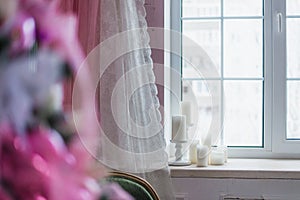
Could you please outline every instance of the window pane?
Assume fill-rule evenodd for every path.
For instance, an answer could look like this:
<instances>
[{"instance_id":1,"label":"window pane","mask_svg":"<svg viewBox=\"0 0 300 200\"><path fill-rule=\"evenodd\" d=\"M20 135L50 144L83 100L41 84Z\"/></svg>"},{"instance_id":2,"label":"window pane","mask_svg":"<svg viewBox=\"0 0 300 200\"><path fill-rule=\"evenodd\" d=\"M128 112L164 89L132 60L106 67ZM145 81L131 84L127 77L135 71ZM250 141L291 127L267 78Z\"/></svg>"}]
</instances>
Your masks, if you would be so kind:
<instances>
[{"instance_id":1,"label":"window pane","mask_svg":"<svg viewBox=\"0 0 300 200\"><path fill-rule=\"evenodd\" d=\"M185 17L199 17L216 16L220 16L220 0L182 0L182 16Z\"/></svg>"},{"instance_id":2,"label":"window pane","mask_svg":"<svg viewBox=\"0 0 300 200\"><path fill-rule=\"evenodd\" d=\"M217 80L215 81L183 81L183 100L192 102L192 113L193 115L192 119L194 125L191 129L189 136L189 138L194 138L190 133L196 133L198 138L204 139L207 135L209 131L211 125L215 127L217 126L221 127L220 122L220 113L216 113L219 123L215 121L213 123L212 119L213 115L212 110L213 112L212 98L210 90L217 90L217 88L214 89L213 87L219 87L221 82ZM219 139L217 134L212 137L213 143ZM209 88L208 84L214 84ZM220 99L220 93L217 98ZM213 105L220 107L220 102L219 105Z\"/></svg>"},{"instance_id":3,"label":"window pane","mask_svg":"<svg viewBox=\"0 0 300 200\"><path fill-rule=\"evenodd\" d=\"M262 146L262 105L262 81L224 81L225 103L225 119L224 128L225 144L231 146Z\"/></svg>"},{"instance_id":4,"label":"window pane","mask_svg":"<svg viewBox=\"0 0 300 200\"><path fill-rule=\"evenodd\" d=\"M286 14L289 15L300 15L300 0L286 0Z\"/></svg>"},{"instance_id":5,"label":"window pane","mask_svg":"<svg viewBox=\"0 0 300 200\"><path fill-rule=\"evenodd\" d=\"M262 77L262 66L263 62L262 57L263 53L262 42L262 20L258 19L249 19L245 20L224 20L224 73L225 77Z\"/></svg>"},{"instance_id":6,"label":"window pane","mask_svg":"<svg viewBox=\"0 0 300 200\"><path fill-rule=\"evenodd\" d=\"M262 0L224 0L224 15L227 16L262 16Z\"/></svg>"},{"instance_id":7,"label":"window pane","mask_svg":"<svg viewBox=\"0 0 300 200\"><path fill-rule=\"evenodd\" d=\"M300 77L300 36L300 19L294 19L288 18L287 21L287 77L291 77L296 78Z\"/></svg>"},{"instance_id":8,"label":"window pane","mask_svg":"<svg viewBox=\"0 0 300 200\"><path fill-rule=\"evenodd\" d=\"M194 78L199 77L199 73L195 71L195 67L201 70L201 69L206 68L208 69L214 67L220 72L220 20L211 20L207 21L200 20L196 21L183 21L183 27L182 31L184 36L182 41L183 49L183 77L188 78ZM191 66L191 62L195 66L193 67ZM184 37L190 38L188 39Z\"/></svg>"},{"instance_id":9,"label":"window pane","mask_svg":"<svg viewBox=\"0 0 300 200\"><path fill-rule=\"evenodd\" d=\"M287 138L290 139L300 139L300 81L288 81L287 84Z\"/></svg>"}]
</instances>

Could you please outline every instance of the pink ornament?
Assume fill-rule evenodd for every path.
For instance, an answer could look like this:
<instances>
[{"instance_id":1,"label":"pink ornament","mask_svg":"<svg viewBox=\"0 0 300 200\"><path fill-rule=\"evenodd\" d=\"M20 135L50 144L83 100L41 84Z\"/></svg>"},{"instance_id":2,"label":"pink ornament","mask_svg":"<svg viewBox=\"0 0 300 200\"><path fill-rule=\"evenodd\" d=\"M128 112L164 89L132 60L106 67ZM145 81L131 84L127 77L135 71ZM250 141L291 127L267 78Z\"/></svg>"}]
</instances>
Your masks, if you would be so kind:
<instances>
[{"instance_id":1,"label":"pink ornament","mask_svg":"<svg viewBox=\"0 0 300 200\"><path fill-rule=\"evenodd\" d=\"M36 40L36 36L35 34L36 28L35 21L33 17L29 16L22 12L18 12L16 16L15 17L11 32L12 39L12 43L11 52L14 54L29 50L33 47Z\"/></svg>"}]
</instances>

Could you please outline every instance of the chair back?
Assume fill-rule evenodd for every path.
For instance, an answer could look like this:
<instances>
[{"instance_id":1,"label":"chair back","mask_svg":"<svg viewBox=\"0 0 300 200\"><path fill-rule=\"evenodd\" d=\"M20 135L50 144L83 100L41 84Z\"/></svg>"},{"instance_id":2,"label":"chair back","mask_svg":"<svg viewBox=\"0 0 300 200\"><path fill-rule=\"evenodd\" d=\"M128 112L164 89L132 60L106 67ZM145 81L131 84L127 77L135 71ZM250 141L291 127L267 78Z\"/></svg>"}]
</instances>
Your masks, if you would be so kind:
<instances>
[{"instance_id":1,"label":"chair back","mask_svg":"<svg viewBox=\"0 0 300 200\"><path fill-rule=\"evenodd\" d=\"M159 200L159 198L156 192L152 186L145 180L135 175L127 173L113 171L115 172L109 172L108 178L107 176L105 181L117 183L126 191L133 197L138 200Z\"/></svg>"}]
</instances>

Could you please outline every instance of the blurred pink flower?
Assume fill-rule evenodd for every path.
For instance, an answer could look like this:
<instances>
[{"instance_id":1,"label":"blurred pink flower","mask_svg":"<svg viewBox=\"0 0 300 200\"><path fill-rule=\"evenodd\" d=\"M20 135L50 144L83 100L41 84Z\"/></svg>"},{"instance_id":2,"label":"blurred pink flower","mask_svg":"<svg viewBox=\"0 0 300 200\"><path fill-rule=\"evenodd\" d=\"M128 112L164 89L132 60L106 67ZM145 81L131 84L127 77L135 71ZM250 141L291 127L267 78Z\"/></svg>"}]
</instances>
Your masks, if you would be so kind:
<instances>
[{"instance_id":1,"label":"blurred pink flower","mask_svg":"<svg viewBox=\"0 0 300 200\"><path fill-rule=\"evenodd\" d=\"M44 181L43 174L39 173L34 167L31 161L33 156L33 153L30 146L24 142L25 138L15 136L15 134L10 127L1 125L0 134L2 138L1 145L1 166L2 172L1 177L6 187L10 189L13 193L14 197L21 199L34 199L34 196L38 194L41 195L47 195L47 187Z\"/></svg>"},{"instance_id":2,"label":"blurred pink flower","mask_svg":"<svg viewBox=\"0 0 300 200\"><path fill-rule=\"evenodd\" d=\"M100 193L100 189L95 179L94 179L87 174L88 173L75 166L79 164L76 157L70 153L57 133L48 131L40 128L28 133L28 138L18 136L7 126L1 126L0 135L2 136L1 157L2 180L14 195L17 199L28 200L37 199L64 200L68 199L73 200L93 200L97 199Z\"/></svg>"},{"instance_id":3,"label":"blurred pink flower","mask_svg":"<svg viewBox=\"0 0 300 200\"><path fill-rule=\"evenodd\" d=\"M77 37L77 20L75 16L71 14L64 14L59 11L58 6L59 0L20 0L19 10L26 12L29 15L33 17L36 23L37 35L37 39L41 46L50 46L60 53L72 66L75 72L81 64L84 58L84 55Z\"/></svg>"},{"instance_id":4,"label":"blurred pink flower","mask_svg":"<svg viewBox=\"0 0 300 200\"><path fill-rule=\"evenodd\" d=\"M36 38L35 32L36 32L35 22L33 18L25 13L20 11L16 15L14 19L14 22L12 26L11 34L12 38L11 37L12 41L11 53L16 54L23 51L30 50L34 45Z\"/></svg>"},{"instance_id":5,"label":"blurred pink flower","mask_svg":"<svg viewBox=\"0 0 300 200\"><path fill-rule=\"evenodd\" d=\"M3 200L12 200L12 199L7 193L7 192L2 189L0 185L0 199Z\"/></svg>"}]
</instances>

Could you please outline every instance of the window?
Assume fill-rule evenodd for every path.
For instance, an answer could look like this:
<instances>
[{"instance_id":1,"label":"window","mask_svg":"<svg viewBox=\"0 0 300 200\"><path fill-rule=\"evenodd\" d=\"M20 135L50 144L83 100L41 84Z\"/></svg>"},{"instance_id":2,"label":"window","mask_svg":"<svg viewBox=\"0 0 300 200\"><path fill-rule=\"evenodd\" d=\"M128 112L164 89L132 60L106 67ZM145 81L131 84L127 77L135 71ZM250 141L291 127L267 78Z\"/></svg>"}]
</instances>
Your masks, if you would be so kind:
<instances>
[{"instance_id":1,"label":"window","mask_svg":"<svg viewBox=\"0 0 300 200\"><path fill-rule=\"evenodd\" d=\"M171 65L181 71L181 81L173 81L171 87L182 88L174 91L184 100L188 101L197 100L197 108L194 108L198 127L197 132L201 135L207 134L211 122L212 114L212 107L210 91L214 89L208 87L209 83L213 82L223 89L219 91L219 96L221 136L218 142L230 146L232 156L259 157L298 157L293 153L300 153L300 0L176 0L171 2L171 29L181 32L183 36L176 42L181 45L181 59L171 57ZM205 76L197 71L198 66L217 69L218 73L216 76ZM207 65L206 58L200 56L196 49L192 49L191 40L200 46L214 66ZM179 106L172 100L172 108Z\"/></svg>"}]
</instances>

